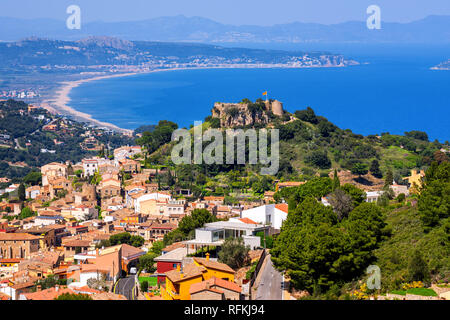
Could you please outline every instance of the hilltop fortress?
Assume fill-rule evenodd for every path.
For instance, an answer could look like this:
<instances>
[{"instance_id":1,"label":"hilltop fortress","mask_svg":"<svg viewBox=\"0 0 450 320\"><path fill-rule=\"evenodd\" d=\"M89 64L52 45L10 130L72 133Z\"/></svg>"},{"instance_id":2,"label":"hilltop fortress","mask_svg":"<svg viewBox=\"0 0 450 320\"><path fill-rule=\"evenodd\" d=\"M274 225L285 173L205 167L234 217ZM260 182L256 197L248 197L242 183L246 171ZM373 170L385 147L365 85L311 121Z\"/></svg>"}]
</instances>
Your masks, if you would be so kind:
<instances>
[{"instance_id":1,"label":"hilltop fortress","mask_svg":"<svg viewBox=\"0 0 450 320\"><path fill-rule=\"evenodd\" d=\"M283 105L280 101L274 100L268 100L264 101L260 99L253 103L247 99L245 99L239 103L226 103L216 102L212 111L212 117L220 119L221 127L232 127L259 124L266 124L276 117L280 117L284 114Z\"/></svg>"}]
</instances>

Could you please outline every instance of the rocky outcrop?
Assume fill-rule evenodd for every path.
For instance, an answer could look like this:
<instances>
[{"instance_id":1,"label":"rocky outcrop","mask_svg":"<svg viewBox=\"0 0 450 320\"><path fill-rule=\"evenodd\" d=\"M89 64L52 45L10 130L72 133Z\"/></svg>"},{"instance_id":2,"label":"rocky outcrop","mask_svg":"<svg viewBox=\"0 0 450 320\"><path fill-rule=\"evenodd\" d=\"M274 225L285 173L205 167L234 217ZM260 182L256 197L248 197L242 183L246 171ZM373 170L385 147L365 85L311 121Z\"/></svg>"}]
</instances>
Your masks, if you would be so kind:
<instances>
[{"instance_id":1,"label":"rocky outcrop","mask_svg":"<svg viewBox=\"0 0 450 320\"><path fill-rule=\"evenodd\" d=\"M221 127L234 127L261 124L268 124L273 118L283 115L283 108L282 103L276 100L264 101L261 100L254 103L247 101L239 103L226 103L216 102L212 111L212 117L220 119Z\"/></svg>"}]
</instances>

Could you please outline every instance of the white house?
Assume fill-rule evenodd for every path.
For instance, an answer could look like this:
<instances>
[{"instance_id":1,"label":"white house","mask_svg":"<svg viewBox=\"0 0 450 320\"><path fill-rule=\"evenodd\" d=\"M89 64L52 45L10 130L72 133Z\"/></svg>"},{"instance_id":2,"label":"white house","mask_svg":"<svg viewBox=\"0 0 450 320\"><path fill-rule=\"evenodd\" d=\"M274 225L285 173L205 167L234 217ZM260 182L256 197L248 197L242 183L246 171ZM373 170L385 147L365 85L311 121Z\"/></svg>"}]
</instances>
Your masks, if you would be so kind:
<instances>
[{"instance_id":1,"label":"white house","mask_svg":"<svg viewBox=\"0 0 450 320\"><path fill-rule=\"evenodd\" d=\"M134 206L134 200L132 196L137 194L142 193L146 191L146 188L142 186L133 186L133 187L127 190L126 188L126 199L125 197L126 202L126 206L130 208Z\"/></svg>"},{"instance_id":2,"label":"white house","mask_svg":"<svg viewBox=\"0 0 450 320\"><path fill-rule=\"evenodd\" d=\"M383 193L383 191L369 191L367 192L366 193L366 202L372 203L376 203Z\"/></svg>"},{"instance_id":3,"label":"white house","mask_svg":"<svg viewBox=\"0 0 450 320\"><path fill-rule=\"evenodd\" d=\"M240 221L241 222L225 221L217 221L219 222L206 223L203 228L199 228L195 229L195 239L183 241L184 244L191 246L198 247L211 245L221 247L226 238L235 238L242 237L245 246L249 246L252 250L256 248L260 247L260 237L255 235L259 232L263 232L267 234L269 227L261 224L248 223Z\"/></svg>"},{"instance_id":4,"label":"white house","mask_svg":"<svg viewBox=\"0 0 450 320\"><path fill-rule=\"evenodd\" d=\"M36 216L34 220L34 226L38 227L52 225L58 224L62 224L64 222L64 218L61 216L47 216L43 215L45 216Z\"/></svg>"},{"instance_id":5,"label":"white house","mask_svg":"<svg viewBox=\"0 0 450 320\"><path fill-rule=\"evenodd\" d=\"M96 157L94 157L90 159L83 159L82 161L83 171L83 175L84 177L88 176L92 176L99 169L99 165L108 165L115 166L113 161L107 159Z\"/></svg>"},{"instance_id":6,"label":"white house","mask_svg":"<svg viewBox=\"0 0 450 320\"><path fill-rule=\"evenodd\" d=\"M4 192L9 193L14 192L17 188L18 190L19 185L17 184L12 184L4 190L6 191Z\"/></svg>"},{"instance_id":7,"label":"white house","mask_svg":"<svg viewBox=\"0 0 450 320\"><path fill-rule=\"evenodd\" d=\"M26 198L30 199L35 199L40 193L40 187L38 186L32 186L28 188L26 188Z\"/></svg>"},{"instance_id":8,"label":"white house","mask_svg":"<svg viewBox=\"0 0 450 320\"><path fill-rule=\"evenodd\" d=\"M98 212L97 208L93 207L89 207L84 205L78 205L76 206L71 206L62 210L61 209L61 214L66 217L73 217L78 220L83 221L95 219L99 218L98 217Z\"/></svg>"},{"instance_id":9,"label":"white house","mask_svg":"<svg viewBox=\"0 0 450 320\"><path fill-rule=\"evenodd\" d=\"M281 229L282 224L284 220L286 220L288 212L288 205L283 203L284 204L271 204L265 205L242 211L241 218L248 218L258 223L263 224L269 225L275 229Z\"/></svg>"}]
</instances>

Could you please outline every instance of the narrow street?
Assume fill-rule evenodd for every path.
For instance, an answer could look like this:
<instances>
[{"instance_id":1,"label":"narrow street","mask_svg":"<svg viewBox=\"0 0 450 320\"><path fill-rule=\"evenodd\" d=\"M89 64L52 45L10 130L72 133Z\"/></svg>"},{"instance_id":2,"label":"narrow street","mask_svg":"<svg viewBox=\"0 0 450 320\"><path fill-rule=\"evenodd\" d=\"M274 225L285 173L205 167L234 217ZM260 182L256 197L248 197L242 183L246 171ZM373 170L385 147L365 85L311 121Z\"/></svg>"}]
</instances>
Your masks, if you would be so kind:
<instances>
[{"instance_id":1,"label":"narrow street","mask_svg":"<svg viewBox=\"0 0 450 320\"><path fill-rule=\"evenodd\" d=\"M134 291L133 290L135 286L135 277L133 274L132 276L128 276L124 278L119 279L115 287L114 288L114 293L123 295L129 300L136 300L136 295Z\"/></svg>"},{"instance_id":2,"label":"narrow street","mask_svg":"<svg viewBox=\"0 0 450 320\"><path fill-rule=\"evenodd\" d=\"M271 260L268 254L266 264L263 270L261 270L262 274L261 275L261 279L257 289L256 300L282 300L282 289L283 277L281 273L274 268Z\"/></svg>"}]
</instances>

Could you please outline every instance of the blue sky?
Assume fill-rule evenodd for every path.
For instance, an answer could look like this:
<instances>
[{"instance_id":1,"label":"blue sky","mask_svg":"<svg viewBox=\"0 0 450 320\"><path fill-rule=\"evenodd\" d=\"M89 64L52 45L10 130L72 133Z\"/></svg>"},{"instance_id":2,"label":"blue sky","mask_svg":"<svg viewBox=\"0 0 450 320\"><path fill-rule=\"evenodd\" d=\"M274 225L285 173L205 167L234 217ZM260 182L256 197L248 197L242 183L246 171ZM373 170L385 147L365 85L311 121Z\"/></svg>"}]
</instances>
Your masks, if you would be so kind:
<instances>
[{"instance_id":1,"label":"blue sky","mask_svg":"<svg viewBox=\"0 0 450 320\"><path fill-rule=\"evenodd\" d=\"M366 8L373 4L380 6L382 11L382 20L388 22L407 22L420 19L432 14L445 15L450 15L450 0L189 0L48 0L0 0L0 16L6 17L29 18L52 18L60 20L66 20L66 8L73 3L79 5L82 11L82 18L84 22L97 21L121 21L140 20L163 16L171 16L181 14L188 16L199 16L209 18L222 23L241 25L243 24L270 25L297 21L330 24L353 20L366 21Z\"/></svg>"}]
</instances>

